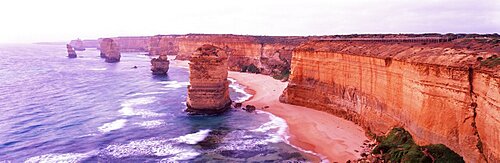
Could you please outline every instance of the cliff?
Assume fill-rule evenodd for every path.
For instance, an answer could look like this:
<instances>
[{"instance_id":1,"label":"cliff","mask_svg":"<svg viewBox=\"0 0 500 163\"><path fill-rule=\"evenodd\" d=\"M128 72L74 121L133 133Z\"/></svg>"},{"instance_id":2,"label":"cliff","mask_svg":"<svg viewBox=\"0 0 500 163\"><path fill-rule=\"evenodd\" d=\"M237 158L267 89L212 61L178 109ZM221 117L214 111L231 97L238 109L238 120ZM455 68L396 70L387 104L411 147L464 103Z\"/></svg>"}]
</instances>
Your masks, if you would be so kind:
<instances>
[{"instance_id":1,"label":"cliff","mask_svg":"<svg viewBox=\"0 0 500 163\"><path fill-rule=\"evenodd\" d=\"M304 106L331 113L357 123L368 131L378 135L383 135L394 127L403 127L409 131L419 145L434 144L443 144L460 154L468 162L500 162L500 75L499 42L498 38L484 38L480 39L464 38L428 38L366 39L367 37L345 37L320 41L311 41L296 48L293 52L292 67L289 85L279 99L283 102Z\"/></svg>"},{"instance_id":2,"label":"cliff","mask_svg":"<svg viewBox=\"0 0 500 163\"><path fill-rule=\"evenodd\" d=\"M109 38L104 38L100 43L100 48L101 54L100 52L101 57L105 58L105 61L109 63L119 62L121 57L119 46L114 40Z\"/></svg>"},{"instance_id":3,"label":"cliff","mask_svg":"<svg viewBox=\"0 0 500 163\"><path fill-rule=\"evenodd\" d=\"M149 55L156 55L164 54L171 55L177 55L175 59L184 60L189 60L193 52L199 47L205 44L210 44L222 48L228 55L228 66L231 71L244 71L248 70L248 67L256 67L254 72L272 75L279 75L283 72L288 72L290 68L291 55L294 48L308 40L308 37L274 36L257 36L239 35L205 34L189 34L187 35L160 35L151 37L149 44Z\"/></svg>"},{"instance_id":4,"label":"cliff","mask_svg":"<svg viewBox=\"0 0 500 163\"><path fill-rule=\"evenodd\" d=\"M188 87L187 112L198 114L214 114L222 112L230 108L231 102L229 95L229 82L227 79L228 74L227 65L227 55L223 49L208 44L200 47L193 53L190 59L189 68L190 73L189 77L190 83Z\"/></svg>"},{"instance_id":5,"label":"cliff","mask_svg":"<svg viewBox=\"0 0 500 163\"><path fill-rule=\"evenodd\" d=\"M135 37L117 37L111 38L114 40L120 45L120 52L147 52L150 39L150 37L148 36L139 36Z\"/></svg>"},{"instance_id":6,"label":"cliff","mask_svg":"<svg viewBox=\"0 0 500 163\"><path fill-rule=\"evenodd\" d=\"M84 51L85 49L84 45L82 40L78 39L76 40L69 41L71 42L68 45L72 46L74 50L80 51Z\"/></svg>"},{"instance_id":7,"label":"cliff","mask_svg":"<svg viewBox=\"0 0 500 163\"><path fill-rule=\"evenodd\" d=\"M98 40L82 40L78 39L76 40L71 40L69 44L73 47L75 47L75 49L85 50L87 48L97 48L99 47L99 43Z\"/></svg>"}]
</instances>

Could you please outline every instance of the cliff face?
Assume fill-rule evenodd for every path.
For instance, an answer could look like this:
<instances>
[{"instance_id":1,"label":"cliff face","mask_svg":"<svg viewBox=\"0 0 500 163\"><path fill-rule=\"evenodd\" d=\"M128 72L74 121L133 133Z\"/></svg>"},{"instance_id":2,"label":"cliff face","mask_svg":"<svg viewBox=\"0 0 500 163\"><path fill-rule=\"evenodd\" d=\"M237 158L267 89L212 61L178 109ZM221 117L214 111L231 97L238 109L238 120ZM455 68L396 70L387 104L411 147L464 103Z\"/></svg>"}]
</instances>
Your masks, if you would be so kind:
<instances>
[{"instance_id":1,"label":"cliff face","mask_svg":"<svg viewBox=\"0 0 500 163\"><path fill-rule=\"evenodd\" d=\"M115 62L119 62L121 57L119 46L114 40L109 38L105 38L104 40L103 38L100 44L101 57L105 58L105 61L111 63Z\"/></svg>"},{"instance_id":2,"label":"cliff face","mask_svg":"<svg viewBox=\"0 0 500 163\"><path fill-rule=\"evenodd\" d=\"M120 46L120 52L147 52L148 50L148 46L150 41L150 37L148 36L140 36L136 37L116 37L111 39L115 40Z\"/></svg>"},{"instance_id":3,"label":"cliff face","mask_svg":"<svg viewBox=\"0 0 500 163\"><path fill-rule=\"evenodd\" d=\"M500 75L500 66L494 67L485 67L481 58L492 58L500 53L499 43L485 43L472 39L458 39L453 41L439 43L412 41L406 42L325 41L313 41L296 48L293 55L290 82L280 99L282 102L309 107L328 112L355 122L374 134L381 135L397 126L403 127L411 133L418 144L444 144L464 157L467 162L475 162L487 160L491 162L500 162L500 95L499 91Z\"/></svg>"},{"instance_id":4,"label":"cliff face","mask_svg":"<svg viewBox=\"0 0 500 163\"><path fill-rule=\"evenodd\" d=\"M190 83L188 87L187 111L192 113L211 114L219 113L225 111L230 107L231 101L229 94L229 82L227 79L228 74L227 65L227 55L223 49L207 44L200 47L192 54L189 65L190 77L189 75Z\"/></svg>"},{"instance_id":5,"label":"cliff face","mask_svg":"<svg viewBox=\"0 0 500 163\"><path fill-rule=\"evenodd\" d=\"M255 66L258 70L258 72L265 74L279 74L284 71L288 71L290 67L291 55L294 48L309 39L306 37L287 37L265 36L223 35L188 34L190 35L174 35L154 36L150 38L149 49L149 53L152 55L159 55L164 53L170 55L177 55L175 59L184 60L189 60L193 52L199 47L205 44L210 44L222 48L228 55L228 65L230 70L237 71L244 70L251 65Z\"/></svg>"},{"instance_id":6,"label":"cliff face","mask_svg":"<svg viewBox=\"0 0 500 163\"><path fill-rule=\"evenodd\" d=\"M69 41L71 42L68 45L72 46L73 49L79 51L84 51L85 49L84 45L82 40L78 39L76 40Z\"/></svg>"},{"instance_id":7,"label":"cliff face","mask_svg":"<svg viewBox=\"0 0 500 163\"><path fill-rule=\"evenodd\" d=\"M76 40L71 40L69 44L70 45L76 49L83 50L85 50L87 48L97 48L99 47L99 43L98 40L82 40L78 39Z\"/></svg>"}]
</instances>

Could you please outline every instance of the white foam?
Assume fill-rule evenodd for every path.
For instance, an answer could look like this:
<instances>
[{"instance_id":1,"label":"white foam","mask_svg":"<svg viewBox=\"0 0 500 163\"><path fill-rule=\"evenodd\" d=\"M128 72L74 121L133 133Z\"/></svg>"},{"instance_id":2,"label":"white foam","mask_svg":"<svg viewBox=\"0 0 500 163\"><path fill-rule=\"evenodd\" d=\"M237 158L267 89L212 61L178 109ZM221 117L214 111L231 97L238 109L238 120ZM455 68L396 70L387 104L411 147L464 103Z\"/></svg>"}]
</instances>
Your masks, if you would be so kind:
<instances>
[{"instance_id":1,"label":"white foam","mask_svg":"<svg viewBox=\"0 0 500 163\"><path fill-rule=\"evenodd\" d=\"M185 82L171 81L161 81L156 83L164 84L164 87L168 89L176 89L186 87L189 85L189 82Z\"/></svg>"},{"instance_id":2,"label":"white foam","mask_svg":"<svg viewBox=\"0 0 500 163\"><path fill-rule=\"evenodd\" d=\"M189 134L172 139L178 142L189 144L195 144L205 139L208 135L211 130L207 129L203 130L201 130L195 133Z\"/></svg>"},{"instance_id":3,"label":"white foam","mask_svg":"<svg viewBox=\"0 0 500 163\"><path fill-rule=\"evenodd\" d=\"M276 134L271 134L271 138L264 141L257 143L275 143L282 142L282 141L295 148L303 152L307 153L320 157L322 163L328 163L329 161L326 157L320 154L316 153L315 152L303 149L292 144L289 141L290 136L287 133L288 125L287 125L285 120L270 113L265 111L257 110L256 112L259 114L267 114L271 120L271 121L265 123L258 128L256 129L251 130L251 131L256 132L266 132L270 130L277 129L277 130Z\"/></svg>"},{"instance_id":4,"label":"white foam","mask_svg":"<svg viewBox=\"0 0 500 163\"><path fill-rule=\"evenodd\" d=\"M242 102L246 101L252 97L252 95L246 92L245 89L246 87L237 83L235 79L229 78L227 79L231 82L229 86L229 87L233 89L235 92L243 94L244 96L239 98L236 100L234 101L237 102Z\"/></svg>"},{"instance_id":5,"label":"white foam","mask_svg":"<svg viewBox=\"0 0 500 163\"><path fill-rule=\"evenodd\" d=\"M97 71L103 71L107 69L105 68L92 68L88 70Z\"/></svg>"},{"instance_id":6,"label":"white foam","mask_svg":"<svg viewBox=\"0 0 500 163\"><path fill-rule=\"evenodd\" d=\"M124 101L121 105L122 107L138 105L142 105L149 104L155 102L155 98L154 96L150 96L148 97L143 97L139 98L131 99Z\"/></svg>"},{"instance_id":7,"label":"white foam","mask_svg":"<svg viewBox=\"0 0 500 163\"><path fill-rule=\"evenodd\" d=\"M152 121L147 121L135 123L133 123L142 127L150 129L151 128L156 128L166 123L164 122L166 121L160 120L150 120Z\"/></svg>"},{"instance_id":8,"label":"white foam","mask_svg":"<svg viewBox=\"0 0 500 163\"><path fill-rule=\"evenodd\" d=\"M54 154L48 154L37 156L31 157L25 160L24 162L27 163L48 163L59 162L70 163L74 163L82 161L87 158L92 156L96 154L96 151L89 151L91 152L83 153L74 153Z\"/></svg>"},{"instance_id":9,"label":"white foam","mask_svg":"<svg viewBox=\"0 0 500 163\"><path fill-rule=\"evenodd\" d=\"M274 133L270 134L271 138L262 143L271 143L286 142L286 132L288 127L285 120L265 111L255 110L259 114L266 114L270 117L268 118L271 120L263 124L256 129L251 130L249 131L256 132L266 132L270 130L276 129L277 131Z\"/></svg>"},{"instance_id":10,"label":"white foam","mask_svg":"<svg viewBox=\"0 0 500 163\"><path fill-rule=\"evenodd\" d=\"M99 131L103 133L106 133L111 132L111 131L120 129L124 127L127 121L126 119L120 119L109 123L105 123L105 124L99 127L98 128Z\"/></svg>"},{"instance_id":11,"label":"white foam","mask_svg":"<svg viewBox=\"0 0 500 163\"><path fill-rule=\"evenodd\" d=\"M168 156L171 161L188 160L200 155L195 149L185 148L178 146L173 145L171 140L158 140L155 138L150 139L140 140L130 142L126 144L110 145L101 152L104 154L110 155L116 158L120 158L134 156L141 156L145 155L154 156L162 156L160 157Z\"/></svg>"},{"instance_id":12,"label":"white foam","mask_svg":"<svg viewBox=\"0 0 500 163\"><path fill-rule=\"evenodd\" d=\"M200 153L193 151L184 151L186 152L179 153L175 155L168 158L166 158L159 161L162 163L170 163L175 162L182 161L195 158L196 156L200 155Z\"/></svg>"},{"instance_id":13,"label":"white foam","mask_svg":"<svg viewBox=\"0 0 500 163\"><path fill-rule=\"evenodd\" d=\"M125 116L137 116L135 115L146 117L153 117L164 116L164 114L158 113L152 111L141 109L137 110L132 107L138 105L142 105L149 104L155 102L155 97L153 96L149 96L151 97L144 97L126 100L121 104L121 108L122 107L118 112Z\"/></svg>"}]
</instances>

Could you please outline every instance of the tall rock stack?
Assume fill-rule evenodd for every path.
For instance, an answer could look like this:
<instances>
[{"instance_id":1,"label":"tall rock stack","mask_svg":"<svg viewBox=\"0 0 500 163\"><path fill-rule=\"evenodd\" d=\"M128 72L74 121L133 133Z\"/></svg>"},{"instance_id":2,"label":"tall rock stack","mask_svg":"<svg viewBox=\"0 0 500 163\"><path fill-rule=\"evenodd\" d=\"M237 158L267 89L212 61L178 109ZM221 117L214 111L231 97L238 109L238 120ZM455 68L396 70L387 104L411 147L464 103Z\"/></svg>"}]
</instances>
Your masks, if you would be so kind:
<instances>
[{"instance_id":1,"label":"tall rock stack","mask_svg":"<svg viewBox=\"0 0 500 163\"><path fill-rule=\"evenodd\" d=\"M196 50L191 56L189 65L190 73L190 84L188 87L187 112L198 114L215 114L220 113L229 109L232 101L229 96L229 81L227 80L228 72L228 61L226 52L221 48L211 45L205 44Z\"/></svg>"},{"instance_id":2,"label":"tall rock stack","mask_svg":"<svg viewBox=\"0 0 500 163\"><path fill-rule=\"evenodd\" d=\"M68 44L66 45L67 49L68 57L71 58L76 58L77 56L76 52L75 51L71 45Z\"/></svg>"},{"instance_id":3,"label":"tall rock stack","mask_svg":"<svg viewBox=\"0 0 500 163\"><path fill-rule=\"evenodd\" d=\"M104 38L101 42L100 44L100 48L101 54L100 54L102 58L105 58L105 61L109 63L119 62L120 60L121 55L120 54L119 47L116 42L112 39L108 38Z\"/></svg>"},{"instance_id":4,"label":"tall rock stack","mask_svg":"<svg viewBox=\"0 0 500 163\"><path fill-rule=\"evenodd\" d=\"M151 65L152 64L151 70L154 76L155 75L167 75L167 74L169 67L169 61L167 56L165 55L161 55L157 58L153 58L151 61Z\"/></svg>"}]
</instances>

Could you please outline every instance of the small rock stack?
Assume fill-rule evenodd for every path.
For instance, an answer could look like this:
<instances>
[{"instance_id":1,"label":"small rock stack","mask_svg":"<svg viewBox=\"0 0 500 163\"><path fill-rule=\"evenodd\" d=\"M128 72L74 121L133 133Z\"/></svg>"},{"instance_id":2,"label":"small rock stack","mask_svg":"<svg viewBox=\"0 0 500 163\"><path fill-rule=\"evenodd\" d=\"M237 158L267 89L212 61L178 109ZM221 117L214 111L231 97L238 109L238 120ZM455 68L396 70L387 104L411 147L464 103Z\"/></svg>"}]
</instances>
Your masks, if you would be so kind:
<instances>
[{"instance_id":1,"label":"small rock stack","mask_svg":"<svg viewBox=\"0 0 500 163\"><path fill-rule=\"evenodd\" d=\"M75 51L71 45L67 44L66 46L67 48L68 58L76 58L77 56L76 52Z\"/></svg>"},{"instance_id":2,"label":"small rock stack","mask_svg":"<svg viewBox=\"0 0 500 163\"><path fill-rule=\"evenodd\" d=\"M100 54L102 58L105 58L105 61L109 63L119 62L120 60L121 55L120 53L118 44L112 39L108 38L104 38L101 42L100 44L100 48L101 54Z\"/></svg>"},{"instance_id":3,"label":"small rock stack","mask_svg":"<svg viewBox=\"0 0 500 163\"><path fill-rule=\"evenodd\" d=\"M153 58L151 61L152 66L151 69L153 75L167 75L169 67L169 61L167 56L165 55L161 55L157 58Z\"/></svg>"},{"instance_id":4,"label":"small rock stack","mask_svg":"<svg viewBox=\"0 0 500 163\"><path fill-rule=\"evenodd\" d=\"M221 48L211 45L205 44L194 52L191 56L189 65L190 75L190 84L188 87L187 112L194 114L214 114L221 113L229 109L232 102L229 96L229 81L227 80L228 72L228 61L226 52Z\"/></svg>"}]
</instances>

